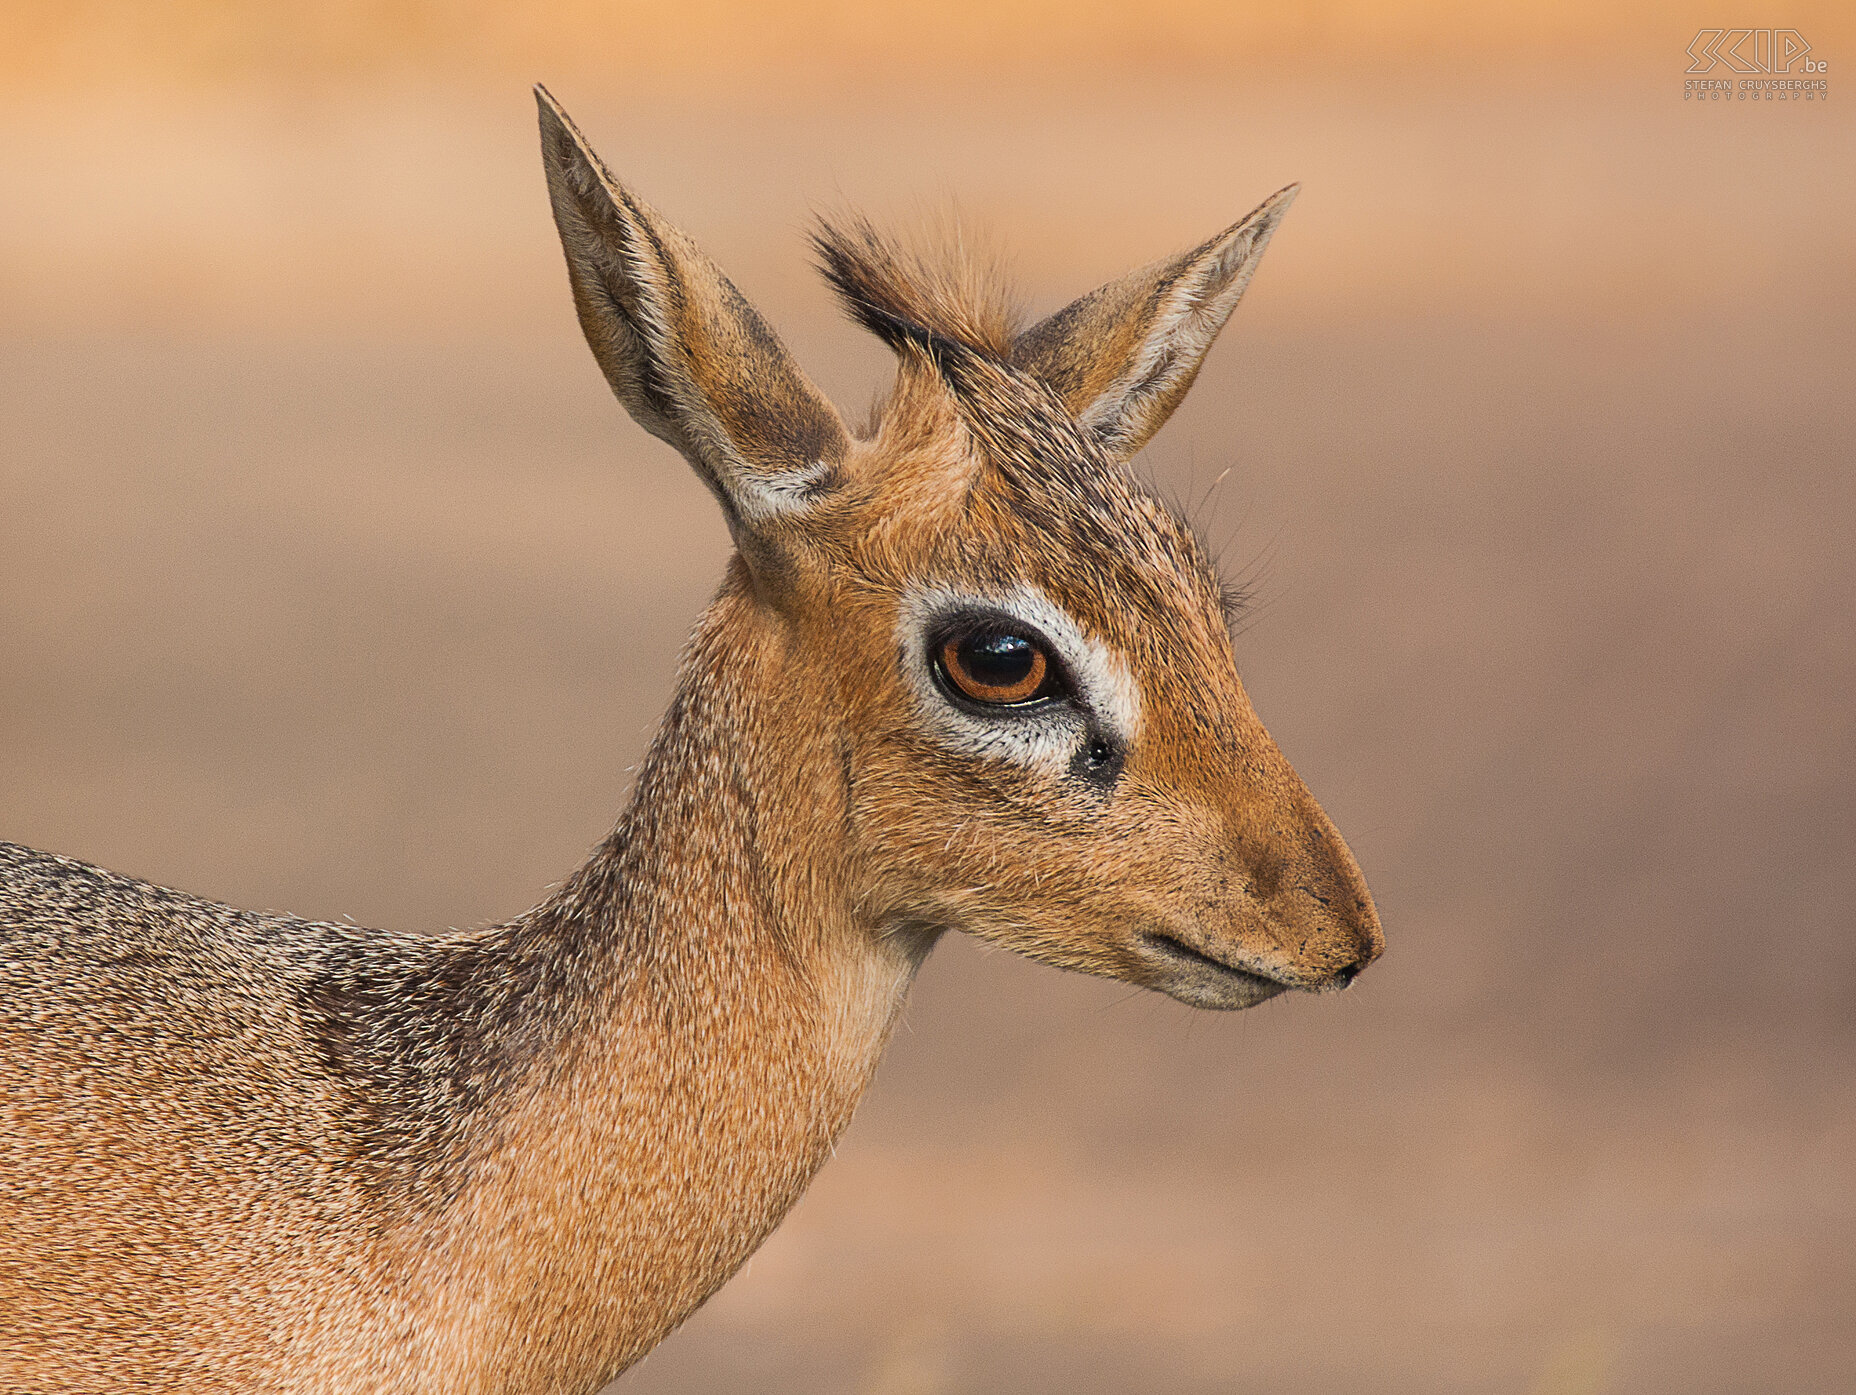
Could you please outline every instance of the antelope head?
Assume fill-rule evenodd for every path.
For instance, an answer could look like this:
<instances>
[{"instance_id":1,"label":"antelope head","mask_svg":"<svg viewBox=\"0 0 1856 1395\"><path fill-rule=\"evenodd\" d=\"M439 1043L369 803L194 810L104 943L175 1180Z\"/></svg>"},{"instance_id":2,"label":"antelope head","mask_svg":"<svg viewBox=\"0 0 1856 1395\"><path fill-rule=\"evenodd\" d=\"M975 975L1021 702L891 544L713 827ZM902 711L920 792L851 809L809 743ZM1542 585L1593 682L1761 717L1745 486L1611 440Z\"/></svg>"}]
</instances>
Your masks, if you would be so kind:
<instances>
[{"instance_id":1,"label":"antelope head","mask_svg":"<svg viewBox=\"0 0 1856 1395\"><path fill-rule=\"evenodd\" d=\"M1343 989L1384 947L1373 901L1350 850L1251 708L1235 663L1225 589L1190 526L1135 478L1128 462L1181 402L1295 194L1291 187L1194 249L1109 283L1022 332L977 280L899 249L859 222L823 226L815 238L823 270L852 316L897 353L897 380L865 431L851 431L738 291L690 240L614 180L546 92L538 94L552 200L582 325L615 394L641 424L682 451L721 504L738 549L721 601L751 672L741 680L795 751L830 751L843 805L808 835L876 936L960 930L1055 965L1151 987L1197 1007L1242 1009L1286 990Z\"/></svg>"}]
</instances>

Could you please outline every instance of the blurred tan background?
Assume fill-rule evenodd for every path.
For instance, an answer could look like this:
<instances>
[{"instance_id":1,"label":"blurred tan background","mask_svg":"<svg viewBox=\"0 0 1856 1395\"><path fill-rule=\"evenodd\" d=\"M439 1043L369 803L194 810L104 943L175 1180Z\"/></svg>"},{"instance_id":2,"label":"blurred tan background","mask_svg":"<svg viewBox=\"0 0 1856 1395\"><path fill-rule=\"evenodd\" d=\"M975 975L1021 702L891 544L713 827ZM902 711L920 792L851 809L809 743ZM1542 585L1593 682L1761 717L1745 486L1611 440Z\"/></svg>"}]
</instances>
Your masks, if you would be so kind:
<instances>
[{"instance_id":1,"label":"blurred tan background","mask_svg":"<svg viewBox=\"0 0 1856 1395\"><path fill-rule=\"evenodd\" d=\"M953 202L997 241L1036 311L1228 223L1292 178L1307 187L1196 390L1145 462L1263 593L1239 656L1258 709L1351 841L1378 895L1392 948L1351 994L1219 1018L949 942L932 959L874 1091L838 1157L751 1268L615 1389L922 1395L963 1392L1831 1393L1856 1389L1856 555L1856 123L1856 27L1846 6L1375 3L942 4L304 3L0 3L0 835L247 905L433 929L513 914L569 869L611 823L727 545L719 519L680 461L622 417L578 339L542 187L527 83L547 80L618 172L707 246L850 412L886 380L887 354L836 318L799 238L810 209L849 202L900 219ZM1828 64L1829 100L1700 105L1681 96L1694 32L1719 23L1795 27Z\"/></svg>"}]
</instances>

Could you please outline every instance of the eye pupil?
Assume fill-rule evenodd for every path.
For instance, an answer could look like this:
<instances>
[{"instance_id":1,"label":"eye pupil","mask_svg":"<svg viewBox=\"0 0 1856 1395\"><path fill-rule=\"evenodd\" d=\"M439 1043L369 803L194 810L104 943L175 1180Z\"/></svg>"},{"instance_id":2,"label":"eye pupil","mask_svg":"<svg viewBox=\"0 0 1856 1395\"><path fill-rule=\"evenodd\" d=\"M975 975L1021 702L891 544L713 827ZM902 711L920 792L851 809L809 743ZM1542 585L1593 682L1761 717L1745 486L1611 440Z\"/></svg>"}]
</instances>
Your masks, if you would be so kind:
<instances>
[{"instance_id":1,"label":"eye pupil","mask_svg":"<svg viewBox=\"0 0 1856 1395\"><path fill-rule=\"evenodd\" d=\"M1024 704L1042 696L1052 669L1044 649L1028 638L1006 630L980 630L947 640L940 649L939 664L946 678L962 695L974 701L994 705Z\"/></svg>"},{"instance_id":2,"label":"eye pupil","mask_svg":"<svg viewBox=\"0 0 1856 1395\"><path fill-rule=\"evenodd\" d=\"M1030 643L1017 635L997 634L972 638L962 643L960 655L963 667L973 678L990 687L1009 688L1023 682L1033 668L1037 655Z\"/></svg>"}]
</instances>

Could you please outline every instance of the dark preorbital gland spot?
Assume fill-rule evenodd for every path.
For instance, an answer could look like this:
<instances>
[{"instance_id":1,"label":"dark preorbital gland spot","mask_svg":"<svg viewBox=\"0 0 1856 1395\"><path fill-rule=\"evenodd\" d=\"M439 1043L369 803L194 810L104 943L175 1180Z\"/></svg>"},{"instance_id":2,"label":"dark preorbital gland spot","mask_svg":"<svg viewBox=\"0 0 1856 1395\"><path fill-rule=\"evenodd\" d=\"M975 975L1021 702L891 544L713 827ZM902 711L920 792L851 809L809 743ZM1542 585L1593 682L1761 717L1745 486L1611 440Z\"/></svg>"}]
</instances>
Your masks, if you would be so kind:
<instances>
[{"instance_id":1,"label":"dark preorbital gland spot","mask_svg":"<svg viewBox=\"0 0 1856 1395\"><path fill-rule=\"evenodd\" d=\"M1125 764L1125 757L1115 744L1098 735L1091 734L1086 739L1071 763L1070 772L1074 777L1105 791L1114 786Z\"/></svg>"}]
</instances>

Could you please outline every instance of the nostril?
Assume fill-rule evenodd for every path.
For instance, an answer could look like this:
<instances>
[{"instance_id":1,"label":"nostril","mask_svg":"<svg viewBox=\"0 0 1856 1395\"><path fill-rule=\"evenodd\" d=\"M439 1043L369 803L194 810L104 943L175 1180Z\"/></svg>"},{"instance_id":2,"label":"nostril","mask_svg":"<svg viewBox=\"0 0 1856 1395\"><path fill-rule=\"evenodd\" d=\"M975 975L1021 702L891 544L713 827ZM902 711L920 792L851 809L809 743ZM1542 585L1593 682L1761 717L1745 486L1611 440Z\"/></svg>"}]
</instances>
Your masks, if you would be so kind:
<instances>
[{"instance_id":1,"label":"nostril","mask_svg":"<svg viewBox=\"0 0 1856 1395\"><path fill-rule=\"evenodd\" d=\"M1337 970L1333 976L1334 985L1338 988L1343 990L1349 987L1359 974L1363 966L1360 962L1356 961Z\"/></svg>"}]
</instances>

